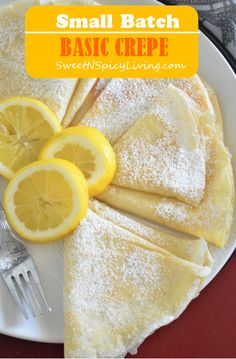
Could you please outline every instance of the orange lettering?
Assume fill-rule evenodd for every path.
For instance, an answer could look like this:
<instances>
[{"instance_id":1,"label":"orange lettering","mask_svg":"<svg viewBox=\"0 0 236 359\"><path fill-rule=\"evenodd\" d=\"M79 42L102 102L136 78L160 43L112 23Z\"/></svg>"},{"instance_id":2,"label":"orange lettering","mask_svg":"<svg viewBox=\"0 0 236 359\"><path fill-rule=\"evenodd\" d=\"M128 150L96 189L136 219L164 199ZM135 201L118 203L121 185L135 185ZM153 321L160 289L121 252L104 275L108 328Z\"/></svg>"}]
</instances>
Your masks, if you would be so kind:
<instances>
[{"instance_id":1,"label":"orange lettering","mask_svg":"<svg viewBox=\"0 0 236 359\"><path fill-rule=\"evenodd\" d=\"M109 42L109 38L103 38L101 42L101 52L103 56L107 56L109 55L109 51L107 49L107 45Z\"/></svg>"},{"instance_id":2,"label":"orange lettering","mask_svg":"<svg viewBox=\"0 0 236 359\"><path fill-rule=\"evenodd\" d=\"M71 54L71 40L68 38L63 38L59 39L61 40L61 52L60 56L70 56Z\"/></svg>"},{"instance_id":3,"label":"orange lettering","mask_svg":"<svg viewBox=\"0 0 236 359\"><path fill-rule=\"evenodd\" d=\"M124 38L118 38L115 44L116 54L117 52L118 56L123 56L124 54L125 53L121 50L121 46L124 41Z\"/></svg>"},{"instance_id":4,"label":"orange lettering","mask_svg":"<svg viewBox=\"0 0 236 359\"><path fill-rule=\"evenodd\" d=\"M164 38L160 38L160 56L168 56L168 38L166 37Z\"/></svg>"},{"instance_id":5,"label":"orange lettering","mask_svg":"<svg viewBox=\"0 0 236 359\"><path fill-rule=\"evenodd\" d=\"M153 56L153 52L158 48L158 40L155 38L147 38L147 47L146 56Z\"/></svg>"},{"instance_id":6,"label":"orange lettering","mask_svg":"<svg viewBox=\"0 0 236 359\"><path fill-rule=\"evenodd\" d=\"M155 51L159 48L159 56L167 56L168 54L168 38L158 38L160 39L146 37L148 38L143 38L139 37L139 38L118 38L115 44L116 51L119 56L140 56L138 57L145 56L154 56Z\"/></svg>"}]
</instances>

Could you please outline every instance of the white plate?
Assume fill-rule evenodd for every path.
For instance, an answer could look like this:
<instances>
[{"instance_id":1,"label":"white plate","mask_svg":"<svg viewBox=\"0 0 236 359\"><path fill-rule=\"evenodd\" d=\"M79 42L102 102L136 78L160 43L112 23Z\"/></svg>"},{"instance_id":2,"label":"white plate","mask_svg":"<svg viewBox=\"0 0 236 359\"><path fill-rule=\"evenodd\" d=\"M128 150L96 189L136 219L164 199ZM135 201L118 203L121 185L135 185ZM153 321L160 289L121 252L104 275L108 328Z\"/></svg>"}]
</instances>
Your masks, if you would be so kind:
<instances>
[{"instance_id":1,"label":"white plate","mask_svg":"<svg viewBox=\"0 0 236 359\"><path fill-rule=\"evenodd\" d=\"M0 281L0 332L12 336L42 342L59 343L63 343L63 277L62 242L44 245L35 245L28 242L26 244L34 259L47 298L52 308L52 313L40 317L35 320L31 319L27 321L16 307L4 284ZM225 141L230 150L233 155L233 167L236 168L236 146L235 135L236 131L235 110L236 77L228 64L224 58L214 45L201 32L200 37L200 55L199 74L211 84L216 91L221 107L223 114L225 130ZM206 285L212 280L225 264L232 253L236 245L236 216L234 216L234 222L232 230L232 234L228 243L224 249L217 249L211 245L210 247L215 263L211 276L207 280ZM102 0L101 3L106 4L133 4L135 0ZM136 0L134 4L141 5L149 4L152 5L158 3L154 0ZM3 180L0 180L0 186L1 192L3 192L4 184ZM8 3L12 0L1 0L1 3Z\"/></svg>"}]
</instances>

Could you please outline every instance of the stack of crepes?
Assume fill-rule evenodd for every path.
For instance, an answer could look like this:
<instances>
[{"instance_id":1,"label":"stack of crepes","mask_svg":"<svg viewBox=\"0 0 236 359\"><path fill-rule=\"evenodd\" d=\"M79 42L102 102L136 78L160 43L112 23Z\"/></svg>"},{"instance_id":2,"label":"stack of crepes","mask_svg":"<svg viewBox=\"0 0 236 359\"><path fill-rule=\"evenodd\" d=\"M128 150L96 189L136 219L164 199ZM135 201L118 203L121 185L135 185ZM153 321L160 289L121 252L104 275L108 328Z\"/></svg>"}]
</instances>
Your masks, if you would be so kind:
<instances>
[{"instance_id":1,"label":"stack of crepes","mask_svg":"<svg viewBox=\"0 0 236 359\"><path fill-rule=\"evenodd\" d=\"M15 96L24 96L36 98L48 105L57 115L64 126L81 124L95 127L101 130L114 146L118 163L118 169L112 184L99 196L100 200L129 213L151 221L146 224L121 213L96 200L91 200L87 216L78 228L65 242L64 310L65 314L65 357L122 357L128 352L134 352L143 340L155 330L175 319L198 293L206 276L210 274L212 261L206 241L223 247L230 232L233 211L234 189L230 156L224 145L221 118L216 98L212 90L196 76L190 79L114 79L110 80L80 79L32 79L26 74L24 66L24 13L31 5L64 4L96 4L89 0L25 0L0 9L0 99ZM155 222L179 231L171 233L150 223ZM191 239L187 234L196 237Z\"/></svg>"},{"instance_id":2,"label":"stack of crepes","mask_svg":"<svg viewBox=\"0 0 236 359\"><path fill-rule=\"evenodd\" d=\"M216 97L212 89L196 75L190 79L113 79L106 84L87 112L79 111L72 123L97 127L103 132L113 145L117 156L118 168L112 184L98 198L102 201L126 212L179 231L171 234L152 226L126 216L100 202L92 201L87 217L69 240L65 242L65 352L67 357L122 357L128 352L133 353L144 339L159 327L173 321L198 293L204 279L210 272L211 260L207 242L223 247L229 235L233 217L234 187L230 155L223 142L222 121Z\"/></svg>"},{"instance_id":3,"label":"stack of crepes","mask_svg":"<svg viewBox=\"0 0 236 359\"><path fill-rule=\"evenodd\" d=\"M125 356L127 352L134 353L143 340L161 326L168 324L180 315L194 297L198 295L203 280L211 271L211 258L206 242L202 239L191 240L183 235L179 237L142 224L123 215L100 202L91 201L90 208L86 217L72 236L65 241L64 250L64 275L65 357L80 358L120 358Z\"/></svg>"},{"instance_id":4,"label":"stack of crepes","mask_svg":"<svg viewBox=\"0 0 236 359\"><path fill-rule=\"evenodd\" d=\"M207 241L220 247L224 246L228 238L232 222L234 191L231 157L223 141L223 129L221 116L216 97L213 91L208 85L204 85L197 75L189 79L115 79L110 81L80 123L86 125L97 127L104 133L114 146L118 162L118 170L111 186L99 196L100 200L125 211L197 237L202 237Z\"/></svg>"}]
</instances>

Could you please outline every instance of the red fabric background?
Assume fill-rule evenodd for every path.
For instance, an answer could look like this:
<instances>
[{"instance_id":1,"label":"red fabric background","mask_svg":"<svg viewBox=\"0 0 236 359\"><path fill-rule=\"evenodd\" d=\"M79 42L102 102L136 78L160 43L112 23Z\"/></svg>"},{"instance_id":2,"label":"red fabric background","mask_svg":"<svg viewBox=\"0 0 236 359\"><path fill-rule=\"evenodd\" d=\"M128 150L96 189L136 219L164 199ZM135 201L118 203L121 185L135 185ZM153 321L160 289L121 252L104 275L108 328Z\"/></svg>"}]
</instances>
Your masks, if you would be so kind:
<instances>
[{"instance_id":1,"label":"red fabric background","mask_svg":"<svg viewBox=\"0 0 236 359\"><path fill-rule=\"evenodd\" d=\"M226 357L224 358L236 357L236 255L234 255L217 277L201 294L198 298L194 300L183 314L174 322L158 331L146 340L140 348L136 357L169 358L185 358L189 357L197 358L202 357L213 358ZM0 358L7 357L34 358L32 357L48 358L63 357L63 345L34 343L0 335Z\"/></svg>"}]
</instances>

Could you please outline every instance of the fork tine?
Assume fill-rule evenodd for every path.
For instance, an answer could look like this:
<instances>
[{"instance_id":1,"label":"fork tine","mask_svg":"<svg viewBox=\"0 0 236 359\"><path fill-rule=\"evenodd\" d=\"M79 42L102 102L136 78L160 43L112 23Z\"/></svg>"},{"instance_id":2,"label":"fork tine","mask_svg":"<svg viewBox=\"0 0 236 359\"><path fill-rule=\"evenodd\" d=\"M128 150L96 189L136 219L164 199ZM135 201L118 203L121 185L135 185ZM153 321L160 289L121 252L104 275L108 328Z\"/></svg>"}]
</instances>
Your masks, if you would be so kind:
<instances>
[{"instance_id":1,"label":"fork tine","mask_svg":"<svg viewBox=\"0 0 236 359\"><path fill-rule=\"evenodd\" d=\"M38 309L41 315L42 313L43 315L43 311L41 306L35 293L35 291L33 287L32 282L30 280L27 272L24 272L23 277L24 280L30 291L35 304L36 304Z\"/></svg>"},{"instance_id":2,"label":"fork tine","mask_svg":"<svg viewBox=\"0 0 236 359\"><path fill-rule=\"evenodd\" d=\"M27 268L27 272L29 280L34 283L38 290L45 305L47 309L47 310L51 312L51 308L47 302L47 301L44 294L43 290L41 286L40 281L35 268L33 261L29 258L28 259Z\"/></svg>"},{"instance_id":3,"label":"fork tine","mask_svg":"<svg viewBox=\"0 0 236 359\"><path fill-rule=\"evenodd\" d=\"M15 280L17 284L28 307L33 317L36 318L35 309L34 304L30 295L30 293L27 293L23 283L22 281L23 275L24 274L20 273L17 275L13 275Z\"/></svg>"},{"instance_id":4,"label":"fork tine","mask_svg":"<svg viewBox=\"0 0 236 359\"><path fill-rule=\"evenodd\" d=\"M17 284L26 303L33 317L35 318L36 316L32 301L31 301L30 297L27 293L25 289L21 280L20 275L16 274L18 275L13 275L13 277Z\"/></svg>"},{"instance_id":5,"label":"fork tine","mask_svg":"<svg viewBox=\"0 0 236 359\"><path fill-rule=\"evenodd\" d=\"M5 283L13 297L15 301L21 310L24 315L24 316L27 320L29 319L22 302L17 292L15 285L10 276L2 276Z\"/></svg>"},{"instance_id":6,"label":"fork tine","mask_svg":"<svg viewBox=\"0 0 236 359\"><path fill-rule=\"evenodd\" d=\"M44 302L46 308L50 311L51 309L48 304L45 297L32 259L23 242L11 229L7 221L5 213L0 204L0 223L3 233L3 237L1 234L0 240L8 242L5 250L4 248L3 260L5 256L9 261L7 269L5 263L1 263L1 257L0 260L1 265L0 268L0 272L10 292L27 319L28 319L28 308L34 317L36 312L36 305L42 314L41 302ZM2 256L1 245L0 247L0 252Z\"/></svg>"},{"instance_id":7,"label":"fork tine","mask_svg":"<svg viewBox=\"0 0 236 359\"><path fill-rule=\"evenodd\" d=\"M28 272L29 279L33 281L37 288L46 307L49 312L51 312L51 308L47 302L47 301L43 292L38 276L35 270L33 271ZM31 274L31 279L30 277Z\"/></svg>"}]
</instances>

